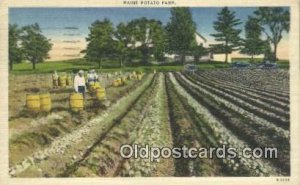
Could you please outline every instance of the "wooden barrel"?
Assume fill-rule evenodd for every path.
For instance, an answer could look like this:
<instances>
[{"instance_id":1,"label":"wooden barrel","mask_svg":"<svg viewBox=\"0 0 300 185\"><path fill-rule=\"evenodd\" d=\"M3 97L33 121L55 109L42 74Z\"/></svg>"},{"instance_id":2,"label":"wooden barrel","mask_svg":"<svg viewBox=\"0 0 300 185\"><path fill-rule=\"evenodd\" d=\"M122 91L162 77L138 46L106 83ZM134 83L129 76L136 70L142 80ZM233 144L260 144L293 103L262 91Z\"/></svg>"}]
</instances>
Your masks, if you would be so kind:
<instances>
[{"instance_id":1,"label":"wooden barrel","mask_svg":"<svg viewBox=\"0 0 300 185\"><path fill-rule=\"evenodd\" d=\"M77 112L83 110L84 107L83 96L81 93L72 93L70 96L70 108L73 112Z\"/></svg>"},{"instance_id":2,"label":"wooden barrel","mask_svg":"<svg viewBox=\"0 0 300 185\"><path fill-rule=\"evenodd\" d=\"M137 75L135 74L133 74L132 77L134 80L137 80Z\"/></svg>"},{"instance_id":3,"label":"wooden barrel","mask_svg":"<svg viewBox=\"0 0 300 185\"><path fill-rule=\"evenodd\" d=\"M66 79L66 85L68 86L72 86L72 76L70 75L68 75Z\"/></svg>"},{"instance_id":4,"label":"wooden barrel","mask_svg":"<svg viewBox=\"0 0 300 185\"><path fill-rule=\"evenodd\" d=\"M106 92L104 88L97 88L96 91L96 96L97 100L102 101L106 99Z\"/></svg>"},{"instance_id":5,"label":"wooden barrel","mask_svg":"<svg viewBox=\"0 0 300 185\"><path fill-rule=\"evenodd\" d=\"M97 87L98 88L101 88L101 86L99 82L93 82L89 87L89 91L92 92L96 92Z\"/></svg>"},{"instance_id":6,"label":"wooden barrel","mask_svg":"<svg viewBox=\"0 0 300 185\"><path fill-rule=\"evenodd\" d=\"M93 92L95 88L94 87L94 82L88 82L88 88L90 92Z\"/></svg>"},{"instance_id":7,"label":"wooden barrel","mask_svg":"<svg viewBox=\"0 0 300 185\"><path fill-rule=\"evenodd\" d=\"M122 77L121 80L122 84L124 84L124 86L127 82L127 77Z\"/></svg>"},{"instance_id":8,"label":"wooden barrel","mask_svg":"<svg viewBox=\"0 0 300 185\"><path fill-rule=\"evenodd\" d=\"M59 86L64 87L66 87L67 76L65 75L63 75L59 77Z\"/></svg>"},{"instance_id":9,"label":"wooden barrel","mask_svg":"<svg viewBox=\"0 0 300 185\"><path fill-rule=\"evenodd\" d=\"M26 95L26 106L29 111L35 112L39 112L40 110L40 96L38 95L31 95L33 94L29 95L30 94Z\"/></svg>"},{"instance_id":10,"label":"wooden barrel","mask_svg":"<svg viewBox=\"0 0 300 185\"><path fill-rule=\"evenodd\" d=\"M91 86L92 86L96 83L93 81L91 81L87 83Z\"/></svg>"},{"instance_id":11,"label":"wooden barrel","mask_svg":"<svg viewBox=\"0 0 300 185\"><path fill-rule=\"evenodd\" d=\"M99 88L101 88L101 86L99 82L95 82L94 85L96 89Z\"/></svg>"},{"instance_id":12,"label":"wooden barrel","mask_svg":"<svg viewBox=\"0 0 300 185\"><path fill-rule=\"evenodd\" d=\"M114 80L113 83L114 88L115 87L119 86L118 80Z\"/></svg>"},{"instance_id":13,"label":"wooden barrel","mask_svg":"<svg viewBox=\"0 0 300 185\"><path fill-rule=\"evenodd\" d=\"M49 93L44 93L46 94L40 94L40 110L44 112L49 112L51 109L52 105L50 95Z\"/></svg>"},{"instance_id":14,"label":"wooden barrel","mask_svg":"<svg viewBox=\"0 0 300 185\"><path fill-rule=\"evenodd\" d=\"M122 79L120 78L118 78L117 81L119 86L123 85Z\"/></svg>"}]
</instances>

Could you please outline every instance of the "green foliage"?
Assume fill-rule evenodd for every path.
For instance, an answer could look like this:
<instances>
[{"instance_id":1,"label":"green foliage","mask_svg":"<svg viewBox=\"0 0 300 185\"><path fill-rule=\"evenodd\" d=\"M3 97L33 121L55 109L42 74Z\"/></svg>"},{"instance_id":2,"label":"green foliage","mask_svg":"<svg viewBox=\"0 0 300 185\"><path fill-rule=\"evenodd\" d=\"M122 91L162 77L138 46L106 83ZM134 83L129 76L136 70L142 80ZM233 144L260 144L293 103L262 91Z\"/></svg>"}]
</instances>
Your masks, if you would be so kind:
<instances>
[{"instance_id":1,"label":"green foliage","mask_svg":"<svg viewBox=\"0 0 300 185\"><path fill-rule=\"evenodd\" d=\"M212 49L213 52L218 53L225 53L226 57L225 61L227 64L228 60L228 54L235 50L238 50L240 45L240 39L239 35L241 32L241 30L236 28L235 27L241 24L240 20L235 18L235 12L230 11L227 7L224 7L218 14L218 20L214 22L214 29L215 29L217 33L213 34L210 35L216 38L214 39L220 43L211 45Z\"/></svg>"},{"instance_id":2,"label":"green foliage","mask_svg":"<svg viewBox=\"0 0 300 185\"><path fill-rule=\"evenodd\" d=\"M151 37L152 35L153 52L152 50L155 59L158 61L163 61L165 60L164 55L165 50L167 46L167 34L165 29L162 25L161 23L156 21L157 22L153 22L151 26L152 28Z\"/></svg>"},{"instance_id":3,"label":"green foliage","mask_svg":"<svg viewBox=\"0 0 300 185\"><path fill-rule=\"evenodd\" d=\"M275 55L274 57L274 52L273 52L269 43L267 42L269 41L266 41L264 47L265 45L264 54L264 61L270 61L275 62L276 60Z\"/></svg>"},{"instance_id":4,"label":"green foliage","mask_svg":"<svg viewBox=\"0 0 300 185\"><path fill-rule=\"evenodd\" d=\"M116 42L115 40L115 45L114 47L116 52L120 58L120 67L124 66L123 65L123 60L128 56L129 48L127 47L132 41L131 33L129 28L128 25L124 24L125 23L120 23L117 27L117 29L115 33L115 37L117 40Z\"/></svg>"},{"instance_id":5,"label":"green foliage","mask_svg":"<svg viewBox=\"0 0 300 185\"><path fill-rule=\"evenodd\" d=\"M31 25L25 26L22 28L21 39L22 43L22 47L25 59L30 61L32 64L34 70L36 63L42 62L49 57L48 54L52 47L52 45L47 38L43 35L39 26L37 23Z\"/></svg>"},{"instance_id":6,"label":"green foliage","mask_svg":"<svg viewBox=\"0 0 300 185\"><path fill-rule=\"evenodd\" d=\"M168 36L168 49L171 53L175 53L181 55L181 62L184 63L185 59L185 55L191 50L195 43L196 24L193 22L191 14L189 8L181 7L175 7L171 9L171 16L170 21L167 25L166 28Z\"/></svg>"},{"instance_id":7,"label":"green foliage","mask_svg":"<svg viewBox=\"0 0 300 185\"><path fill-rule=\"evenodd\" d=\"M22 31L19 27L18 29L18 25L15 24L11 25L10 23L9 28L9 69L11 70L13 69L13 65L14 63L18 63L22 62L23 58L23 52L21 47L19 43L20 43L20 35Z\"/></svg>"},{"instance_id":8,"label":"green foliage","mask_svg":"<svg viewBox=\"0 0 300 185\"><path fill-rule=\"evenodd\" d=\"M203 47L202 43L201 45L195 45L192 50L192 53L194 57L195 61L195 62L199 62L199 59L203 56L207 55L209 52L207 48Z\"/></svg>"},{"instance_id":9,"label":"green foliage","mask_svg":"<svg viewBox=\"0 0 300 185\"><path fill-rule=\"evenodd\" d=\"M139 50L142 56L142 62L147 63L151 54L154 54L155 58L158 59L162 57L165 48L166 34L161 22L153 19L148 19L144 17L143 18L131 20L128 24L129 29L130 28L131 32L131 36L132 40L131 44L131 48Z\"/></svg>"},{"instance_id":10,"label":"green foliage","mask_svg":"<svg viewBox=\"0 0 300 185\"><path fill-rule=\"evenodd\" d=\"M262 30L261 26L259 24L259 20L255 18L249 16L247 21L245 25L245 37L246 37L243 43L243 47L241 51L241 53L250 55L252 57L252 61L255 54L256 55L263 54L265 50L266 44L261 38L261 34Z\"/></svg>"},{"instance_id":11,"label":"green foliage","mask_svg":"<svg viewBox=\"0 0 300 185\"><path fill-rule=\"evenodd\" d=\"M89 28L90 32L86 41L88 42L85 56L87 60L94 62L98 62L99 68L101 68L101 64L102 60L106 57L110 57L112 54L114 50L114 44L113 35L114 29L112 24L108 19L104 19L103 21L96 20Z\"/></svg>"},{"instance_id":12,"label":"green foliage","mask_svg":"<svg viewBox=\"0 0 300 185\"><path fill-rule=\"evenodd\" d=\"M273 44L273 61L277 60L277 47L282 38L282 33L285 32L289 32L290 26L290 17L289 10L285 10L284 8L278 7L263 7L259 8L254 12L262 27L262 31L266 36L268 41L272 46Z\"/></svg>"}]
</instances>

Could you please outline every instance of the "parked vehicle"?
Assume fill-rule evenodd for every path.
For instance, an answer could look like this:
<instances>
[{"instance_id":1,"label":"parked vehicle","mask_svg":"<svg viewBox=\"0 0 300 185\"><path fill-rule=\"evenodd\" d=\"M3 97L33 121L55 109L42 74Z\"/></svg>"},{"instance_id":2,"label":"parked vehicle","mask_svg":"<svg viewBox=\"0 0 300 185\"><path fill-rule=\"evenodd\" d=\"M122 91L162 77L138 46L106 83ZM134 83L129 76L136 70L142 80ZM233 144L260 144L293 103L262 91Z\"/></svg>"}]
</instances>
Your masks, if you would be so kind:
<instances>
[{"instance_id":1,"label":"parked vehicle","mask_svg":"<svg viewBox=\"0 0 300 185\"><path fill-rule=\"evenodd\" d=\"M277 63L268 61L265 61L261 63L261 65L260 63L258 67L264 69L277 69L278 66Z\"/></svg>"},{"instance_id":2,"label":"parked vehicle","mask_svg":"<svg viewBox=\"0 0 300 185\"><path fill-rule=\"evenodd\" d=\"M251 66L249 63L243 62L236 62L232 63L231 67L234 68L247 68Z\"/></svg>"},{"instance_id":3,"label":"parked vehicle","mask_svg":"<svg viewBox=\"0 0 300 185\"><path fill-rule=\"evenodd\" d=\"M197 66L193 64L186 64L184 67L184 71L189 72L193 72L197 71Z\"/></svg>"}]
</instances>

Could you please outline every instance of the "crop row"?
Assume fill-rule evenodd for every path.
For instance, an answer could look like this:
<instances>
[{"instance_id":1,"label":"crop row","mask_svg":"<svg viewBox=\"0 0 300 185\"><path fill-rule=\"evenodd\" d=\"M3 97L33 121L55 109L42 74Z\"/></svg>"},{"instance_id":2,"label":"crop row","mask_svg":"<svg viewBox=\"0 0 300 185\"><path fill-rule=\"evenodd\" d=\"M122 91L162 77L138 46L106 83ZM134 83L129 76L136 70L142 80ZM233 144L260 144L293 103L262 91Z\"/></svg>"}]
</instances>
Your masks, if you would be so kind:
<instances>
[{"instance_id":1,"label":"crop row","mask_svg":"<svg viewBox=\"0 0 300 185\"><path fill-rule=\"evenodd\" d=\"M193 110L186 102L185 98L179 95L176 91L171 81L167 77L166 82L168 96L168 100L170 120L171 128L172 130L174 147L178 147L180 148L184 145L187 147L193 147L195 148L204 147L208 148L217 145L216 141L210 137L212 136L211 132L213 131L204 127L202 122L196 115ZM221 176L225 174L228 175L231 170L226 171L223 166L221 161L215 158L211 159L205 158L188 159L180 158L178 159L174 159L174 163L176 168L175 172L175 176L213 176L219 175Z\"/></svg>"},{"instance_id":2,"label":"crop row","mask_svg":"<svg viewBox=\"0 0 300 185\"><path fill-rule=\"evenodd\" d=\"M252 147L259 147L268 146L277 147L279 151L279 159L273 162L277 165L284 166L287 171L289 167L287 166L289 158L289 141L284 138L274 138L274 134L277 132L270 134L270 129L266 128L262 129L257 126L256 122L250 120L236 112L231 110L227 108L225 104L219 101L214 97L206 93L200 92L196 87L192 85L183 78L178 77L177 75L177 79L179 83L183 87L195 98L200 102L205 105L216 118L225 126L235 134L241 139L247 143Z\"/></svg>"},{"instance_id":3,"label":"crop row","mask_svg":"<svg viewBox=\"0 0 300 185\"><path fill-rule=\"evenodd\" d=\"M217 79L221 79L225 80L246 86L263 91L273 93L277 95L285 96L289 94L289 83L287 83L289 80L289 75L287 70L283 70L279 69L275 70L255 69L249 70L223 69L219 70L209 71L204 72L205 74L210 76L211 77L216 77Z\"/></svg>"},{"instance_id":4,"label":"crop row","mask_svg":"<svg viewBox=\"0 0 300 185\"><path fill-rule=\"evenodd\" d=\"M155 96L153 97L148 96L148 103L151 105L145 115L145 117L141 123L140 129L131 133L130 137L132 137L134 141L133 143L143 147L146 143L150 147L170 147L171 145L168 137L170 134L168 130L168 123L163 120L162 116L164 116L160 112L163 108L165 92L164 76L161 73L159 76L158 85L154 88L156 88L156 92L151 93ZM155 172L157 171L159 165L163 160L159 158L152 162L150 158L143 159L141 158L136 159L132 158L123 163L121 172L121 176L155 176ZM168 169L170 171L172 170Z\"/></svg>"},{"instance_id":5,"label":"crop row","mask_svg":"<svg viewBox=\"0 0 300 185\"><path fill-rule=\"evenodd\" d=\"M119 150L122 144L130 144L136 140L133 137L135 133L139 131L142 127L142 124L150 107L150 102L146 100L148 96L152 98L155 93L155 88L158 80L159 79L155 78L150 87L142 93L139 99L130 107L125 114L114 121L117 124L108 131L107 131L105 136L103 136L97 141L84 159L78 160L71 165L63 174L63 176L68 176L72 175L79 176L84 176L87 170L96 175L101 176L114 176L119 174L120 169L124 162L120 155Z\"/></svg>"},{"instance_id":6,"label":"crop row","mask_svg":"<svg viewBox=\"0 0 300 185\"><path fill-rule=\"evenodd\" d=\"M210 91L203 86L200 86L200 84L195 84L189 80L185 78L182 74L178 74L183 80L184 78L184 82L195 88L200 92L212 97L213 98L217 101L223 103L226 107L228 109L237 113L241 116L250 120L252 121L248 123L255 123L254 127L255 126L263 127L264 129L268 129L271 133L276 135L281 138L285 139L289 139L290 135L289 131L275 125L275 124L264 119L259 117L255 114L246 110L235 104L235 102L232 102L224 98L223 97L221 93L219 94L214 94L216 93Z\"/></svg>"},{"instance_id":7,"label":"crop row","mask_svg":"<svg viewBox=\"0 0 300 185\"><path fill-rule=\"evenodd\" d=\"M256 85L258 84L253 82L252 86L246 85L248 83L242 83L236 80L232 80L229 76L233 76L236 75L236 74L232 72L230 73L226 73L227 70L223 71L219 70L218 72L223 73L221 72L225 73L222 75L215 72L211 72L203 71L197 73L210 80L220 82L224 84L225 85L231 86L244 89L248 91L256 93L262 96L264 96L268 98L271 98L280 102L287 104L289 104L289 94L287 93L279 93L275 91L273 91L267 90L262 87L263 88L257 88ZM236 77L236 78L240 77L244 74L241 74ZM270 80L266 78L263 80L268 81Z\"/></svg>"},{"instance_id":8,"label":"crop row","mask_svg":"<svg viewBox=\"0 0 300 185\"><path fill-rule=\"evenodd\" d=\"M25 158L24 160L10 168L10 174L15 175L21 173L34 164L35 168L29 170L41 171L37 166L41 167L49 165L56 165L56 170L52 173L58 173L55 171L60 171L59 167L60 168L64 169L66 164L64 163L57 163L56 159L60 157L67 158L63 160L68 161L68 156L74 156L70 153L73 153L82 150L81 152L90 147L101 135L106 133L111 128L113 124L113 120L126 112L129 107L135 102L150 84L153 75L148 75L145 79L143 83L135 89L129 94L125 95L116 102L107 108L107 110L103 111L97 116L92 119L85 124L78 127L71 132L65 135L58 137L46 148L36 152L32 155ZM49 171L49 176L53 176L56 174L51 174ZM80 146L79 143L83 143ZM46 163L47 165L42 164ZM62 165L58 166L57 164Z\"/></svg>"},{"instance_id":9,"label":"crop row","mask_svg":"<svg viewBox=\"0 0 300 185\"><path fill-rule=\"evenodd\" d=\"M249 90L244 90L243 88L235 87L223 84L223 83L210 80L209 80L201 75L194 75L193 73L192 77L196 80L207 85L213 86L213 87L231 94L235 96L252 104L255 104L269 111L284 117L288 118L289 116L289 106L283 103L274 101L274 99L273 98L269 98L269 99L254 92L250 92Z\"/></svg>"},{"instance_id":10,"label":"crop row","mask_svg":"<svg viewBox=\"0 0 300 185\"><path fill-rule=\"evenodd\" d=\"M189 76L184 77L185 79L186 77L189 82L193 82L194 86L196 84L202 90L206 90L210 93L214 95L223 98L219 98L220 100L225 101L226 101L228 105L233 105L230 107L233 107L242 114L248 115L252 115L252 119L257 119L257 121L267 124L274 124L281 128L288 129L289 127L289 120L287 117L283 117L278 115L274 113L269 110L264 109L264 107L259 106L257 103L253 104L248 103L247 99L244 98L242 99L237 96L234 95L233 92L224 90L222 88L218 88L213 86L202 83L202 81L199 81L189 77ZM238 106L239 110L237 108Z\"/></svg>"},{"instance_id":11,"label":"crop row","mask_svg":"<svg viewBox=\"0 0 300 185\"><path fill-rule=\"evenodd\" d=\"M186 97L187 102L195 111L202 119L206 126L213 130L212 134L219 144L224 144L228 147L231 147L239 149L242 148L249 147L249 145L234 135L232 131L225 127L212 113L205 105L203 105L193 97L180 85L176 79L173 74L169 74L171 80L177 92L182 96ZM275 167L267 161L250 158L250 159L243 157L245 156L240 156L240 158L234 159L229 159L227 158L223 160L223 163L235 170L241 171L245 171L249 174L261 176L259 175L270 175L279 174Z\"/></svg>"}]
</instances>

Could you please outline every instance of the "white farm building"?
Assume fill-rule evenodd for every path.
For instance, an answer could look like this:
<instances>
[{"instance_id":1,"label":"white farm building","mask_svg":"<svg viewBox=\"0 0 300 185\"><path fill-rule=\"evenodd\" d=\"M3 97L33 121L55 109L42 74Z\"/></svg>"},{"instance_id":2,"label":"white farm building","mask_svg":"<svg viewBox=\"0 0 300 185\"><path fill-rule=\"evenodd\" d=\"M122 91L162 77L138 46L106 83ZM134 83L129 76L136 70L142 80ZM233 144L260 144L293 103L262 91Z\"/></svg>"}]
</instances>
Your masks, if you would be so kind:
<instances>
[{"instance_id":1,"label":"white farm building","mask_svg":"<svg viewBox=\"0 0 300 185\"><path fill-rule=\"evenodd\" d=\"M215 54L217 53L211 53L211 52L205 56L202 56L200 59L200 61L213 61L224 62L225 60L225 54L221 53ZM200 33L196 32L195 35L195 37L197 45L202 45L206 48L208 48L210 43L208 42L206 38L201 35ZM165 54L165 57L170 58L172 58L176 60L179 60L180 57L178 55L172 54ZM193 61L194 59L194 57L192 56L186 56L186 61ZM228 54L228 62L230 63L232 60L231 54Z\"/></svg>"}]
</instances>

